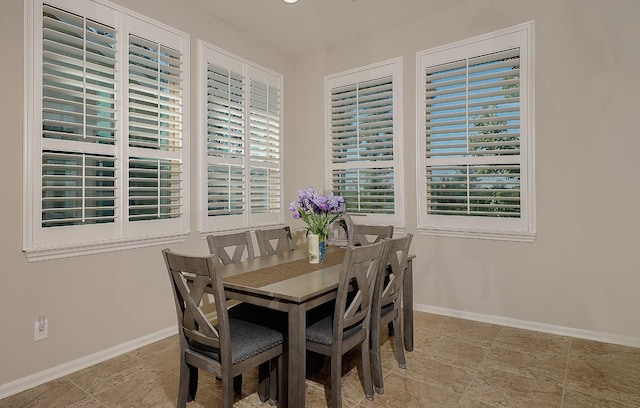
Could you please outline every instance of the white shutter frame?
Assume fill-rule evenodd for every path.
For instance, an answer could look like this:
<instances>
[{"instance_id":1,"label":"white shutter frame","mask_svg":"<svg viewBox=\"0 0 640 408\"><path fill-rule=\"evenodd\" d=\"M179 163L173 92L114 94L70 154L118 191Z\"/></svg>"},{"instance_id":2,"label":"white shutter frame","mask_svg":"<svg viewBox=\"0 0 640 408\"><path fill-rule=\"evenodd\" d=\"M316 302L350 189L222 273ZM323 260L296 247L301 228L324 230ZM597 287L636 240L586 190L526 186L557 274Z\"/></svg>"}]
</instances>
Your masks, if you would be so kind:
<instances>
[{"instance_id":1,"label":"white shutter frame","mask_svg":"<svg viewBox=\"0 0 640 408\"><path fill-rule=\"evenodd\" d=\"M352 173L365 171L365 176L368 168L391 168L394 175L393 185L394 207L393 213L368 213L360 219L369 224L393 225L401 231L404 227L404 172L402 156L403 149L402 114L402 58L396 58L338 73L325 77L325 183L325 190L337 192L332 184L332 171L346 172ZM358 82L374 81L391 76L393 85L392 95L393 105L393 118L389 122L389 128L392 134L393 152L393 160L355 161L341 160L337 162L333 162L332 119L332 112L335 111L331 101L332 90L348 87ZM360 133L365 138L379 141L377 137L367 136L367 130Z\"/></svg>"},{"instance_id":2,"label":"white shutter frame","mask_svg":"<svg viewBox=\"0 0 640 408\"><path fill-rule=\"evenodd\" d=\"M416 53L416 83L424 84L426 66L436 66L478 55L491 54L497 51L520 48L520 96L518 100L520 104L520 153L517 162L521 163L520 174L521 216L517 219L510 219L467 216L463 217L452 217L444 215L428 215L425 210L427 206L425 190L426 184L425 152L426 147L425 126L425 92L422 85L418 86L416 94L417 117L418 175L417 181L418 201L418 231L428 234L457 237L470 237L503 240L531 242L535 239L535 213L534 132L533 120L534 108L533 50L534 34L534 25L533 21L456 43ZM490 158L478 156L469 162L482 163L513 163L513 157L501 156ZM437 162L444 165L453 164L455 160L450 161L443 158Z\"/></svg>"}]
</instances>

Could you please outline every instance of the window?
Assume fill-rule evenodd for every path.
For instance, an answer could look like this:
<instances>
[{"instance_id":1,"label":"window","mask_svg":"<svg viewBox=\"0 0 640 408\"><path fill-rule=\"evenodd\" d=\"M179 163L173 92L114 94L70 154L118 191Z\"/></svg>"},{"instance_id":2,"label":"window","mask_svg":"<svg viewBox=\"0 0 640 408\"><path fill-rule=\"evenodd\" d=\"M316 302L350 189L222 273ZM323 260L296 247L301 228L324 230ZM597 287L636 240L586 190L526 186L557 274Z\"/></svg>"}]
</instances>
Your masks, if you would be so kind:
<instances>
[{"instance_id":1,"label":"window","mask_svg":"<svg viewBox=\"0 0 640 408\"><path fill-rule=\"evenodd\" d=\"M401 58L380 63L328 76L325 80L326 117L327 169L332 191L344 197L347 213L367 215L367 224L392 224L402 228L404 223L401 202L403 186L401 175L401 127L400 122Z\"/></svg>"},{"instance_id":2,"label":"window","mask_svg":"<svg viewBox=\"0 0 640 408\"><path fill-rule=\"evenodd\" d=\"M532 241L535 235L534 213L533 130L533 22L462 42L418 53L418 105L419 171L418 182L419 202L418 227L422 232L452 236L470 236L496 239Z\"/></svg>"},{"instance_id":3,"label":"window","mask_svg":"<svg viewBox=\"0 0 640 408\"><path fill-rule=\"evenodd\" d=\"M279 224L283 222L281 166L281 120L282 76L203 42L199 42L199 53L200 127L202 160L200 189L201 229L203 233L214 231L240 229L257 226Z\"/></svg>"},{"instance_id":4,"label":"window","mask_svg":"<svg viewBox=\"0 0 640 408\"><path fill-rule=\"evenodd\" d=\"M182 239L188 232L188 172L183 168L188 152L186 144L188 109L185 92L188 88L188 36L103 1L85 1L51 0L46 2L30 1L27 15L28 57L25 90L28 103L25 142L27 153L25 176L25 225L24 248L30 261L150 245Z\"/></svg>"}]
</instances>

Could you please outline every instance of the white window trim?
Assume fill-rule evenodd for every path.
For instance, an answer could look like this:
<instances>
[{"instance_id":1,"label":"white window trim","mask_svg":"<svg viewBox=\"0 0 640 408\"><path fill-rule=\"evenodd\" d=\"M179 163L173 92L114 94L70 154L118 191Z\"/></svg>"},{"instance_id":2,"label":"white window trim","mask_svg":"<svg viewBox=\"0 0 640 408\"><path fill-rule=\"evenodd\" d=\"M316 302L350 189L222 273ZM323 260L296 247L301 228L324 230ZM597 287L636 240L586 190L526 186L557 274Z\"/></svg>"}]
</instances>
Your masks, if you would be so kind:
<instances>
[{"instance_id":1,"label":"white window trim","mask_svg":"<svg viewBox=\"0 0 640 408\"><path fill-rule=\"evenodd\" d=\"M370 214L354 214L355 223L386 225L394 225L394 231L404 231L405 225L404 206L404 172L403 157L404 153L403 142L403 92L403 82L402 71L403 61L402 56L356 68L325 76L324 83L324 109L325 174L325 191L332 191L331 136L330 93L331 95L330 81L335 81L334 87L353 83L353 76L361 74L363 76L357 80L364 81L365 76L372 79L390 75L393 77L394 125L393 137L394 155L393 165L394 169L394 214L390 215Z\"/></svg>"},{"instance_id":2,"label":"white window trim","mask_svg":"<svg viewBox=\"0 0 640 408\"><path fill-rule=\"evenodd\" d=\"M416 99L417 175L417 199L418 219L417 232L428 235L463 238L474 238L526 242L533 242L536 236L535 207L535 173L534 169L535 157L534 146L535 135L534 104L534 22L532 21L505 29L416 53ZM527 134L521 146L521 159L527 160L520 170L527 176L521 178L521 188L522 202L526 208L519 219L508 220L504 219L476 219L482 217L455 217L427 215L425 210L426 206L425 180L426 176L425 155L426 151L424 105L424 74L422 70L422 61L434 54L449 50L461 51L461 56L470 56L467 50L472 49L474 54L482 54L483 50L476 47L487 48L488 53L495 50L497 45L507 37L519 36L521 71L526 70L521 91L521 131Z\"/></svg>"},{"instance_id":3,"label":"white window trim","mask_svg":"<svg viewBox=\"0 0 640 408\"><path fill-rule=\"evenodd\" d=\"M198 230L202 238L210 234L223 232L228 233L243 231L257 228L283 226L285 203L284 194L284 128L283 124L284 112L283 104L284 98L284 79L282 74L261 66L202 40L197 40L197 112L198 132L197 145L203 147L199 149L197 165L198 199ZM250 170L249 149L245 147L246 185L245 191L246 207L245 212L241 215L231 215L209 218L208 213L208 198L207 183L208 179L207 140L207 66L209 53L216 53L221 60L220 65L242 65L242 73L247 82L247 93L251 77L259 79L265 75L276 77L280 80L280 155L279 170L281 175L279 188L281 193L280 202L280 211L276 214L263 214L251 215L250 190ZM249 114L247 109L247 121Z\"/></svg>"},{"instance_id":4,"label":"white window trim","mask_svg":"<svg viewBox=\"0 0 640 408\"><path fill-rule=\"evenodd\" d=\"M156 27L179 37L183 60L183 81L184 96L182 110L183 116L182 129L183 191L182 204L183 212L180 218L171 220L162 220L149 228L127 225L124 199L127 195L122 184L123 165L120 169L117 182L121 196L117 205L119 220L112 227L110 236L97 239L85 230L62 227L59 231L62 237L84 235L87 239L61 244L43 244L39 239L43 234L40 219L40 182L33 183L40 176L40 166L41 142L34 143L35 138L40 140L42 132L41 114L35 107L41 108L41 102L34 101L40 94L41 75L36 70L41 53L36 54L35 49L42 41L33 37L37 28L41 34L42 0L26 0L24 8L25 16L23 49L25 73L23 87L24 91L23 144L23 250L29 262L101 253L159 245L184 241L189 234L190 195L189 136L190 50L188 34L105 0L93 0L80 3L73 0L50 0L45 2L70 10L91 10L96 5L113 10L120 27L126 27L128 17L133 18L150 27ZM119 116L118 132L121 136L116 145L116 158L121 162L128 160L128 154L124 153L128 142L123 139L127 133L127 117L122 117L123 99L127 94L126 81L119 81L117 108ZM128 70L126 54L118 59L118 70L124 73ZM121 51L128 39L119 36L118 43ZM132 32L140 35L145 28Z\"/></svg>"}]
</instances>

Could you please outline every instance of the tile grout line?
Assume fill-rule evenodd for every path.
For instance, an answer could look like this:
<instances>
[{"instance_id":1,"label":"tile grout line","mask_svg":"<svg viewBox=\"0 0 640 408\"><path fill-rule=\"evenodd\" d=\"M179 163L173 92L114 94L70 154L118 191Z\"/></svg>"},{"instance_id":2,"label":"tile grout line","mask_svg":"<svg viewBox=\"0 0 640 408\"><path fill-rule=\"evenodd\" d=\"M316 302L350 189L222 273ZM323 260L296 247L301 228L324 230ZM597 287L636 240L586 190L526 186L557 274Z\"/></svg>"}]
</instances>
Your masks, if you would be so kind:
<instances>
[{"instance_id":1,"label":"tile grout line","mask_svg":"<svg viewBox=\"0 0 640 408\"><path fill-rule=\"evenodd\" d=\"M67 381L75 387L77 388L83 393L90 398L98 403L103 407L107 407L104 403L91 393L90 393L71 380L70 378L66 378L65 380Z\"/></svg>"},{"instance_id":2,"label":"tile grout line","mask_svg":"<svg viewBox=\"0 0 640 408\"><path fill-rule=\"evenodd\" d=\"M573 345L573 341L570 337L569 340L569 346L567 352L567 357L565 365L565 373L563 381L562 394L560 408L563 408L564 405L565 395L567 387L567 382L569 367L569 363L572 345Z\"/></svg>"}]
</instances>

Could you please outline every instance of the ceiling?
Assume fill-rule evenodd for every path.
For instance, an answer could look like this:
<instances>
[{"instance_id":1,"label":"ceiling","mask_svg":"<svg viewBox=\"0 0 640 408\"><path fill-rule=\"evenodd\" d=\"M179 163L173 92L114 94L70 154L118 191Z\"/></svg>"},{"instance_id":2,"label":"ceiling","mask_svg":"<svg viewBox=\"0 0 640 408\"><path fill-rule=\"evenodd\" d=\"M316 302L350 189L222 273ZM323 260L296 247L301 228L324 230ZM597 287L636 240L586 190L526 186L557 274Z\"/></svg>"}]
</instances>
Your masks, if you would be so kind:
<instances>
[{"instance_id":1,"label":"ceiling","mask_svg":"<svg viewBox=\"0 0 640 408\"><path fill-rule=\"evenodd\" d=\"M185 0L190 4L213 15L217 18L278 49L295 58L299 58L310 54L337 46L341 43L356 40L454 6L467 0L300 0L294 4L288 4L281 0Z\"/></svg>"}]
</instances>

